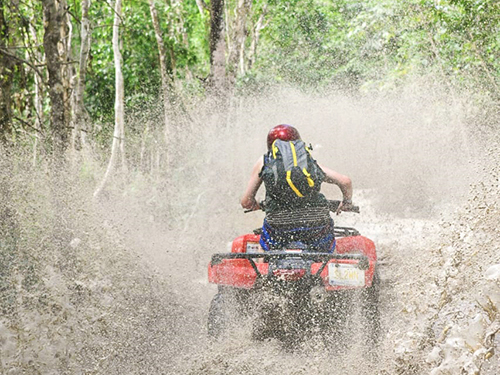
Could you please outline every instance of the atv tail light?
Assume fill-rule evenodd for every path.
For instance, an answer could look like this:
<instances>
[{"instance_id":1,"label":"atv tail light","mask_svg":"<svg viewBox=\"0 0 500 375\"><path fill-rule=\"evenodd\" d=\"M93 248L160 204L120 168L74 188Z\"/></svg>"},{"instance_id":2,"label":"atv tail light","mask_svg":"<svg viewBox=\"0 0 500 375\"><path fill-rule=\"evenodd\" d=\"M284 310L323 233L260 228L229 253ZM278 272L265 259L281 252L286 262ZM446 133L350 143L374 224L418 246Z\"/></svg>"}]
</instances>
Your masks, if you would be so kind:
<instances>
[{"instance_id":1,"label":"atv tail light","mask_svg":"<svg viewBox=\"0 0 500 375\"><path fill-rule=\"evenodd\" d=\"M277 269L273 271L273 276L274 276L279 279L286 281L293 281L301 279L306 273L306 269Z\"/></svg>"},{"instance_id":2,"label":"atv tail light","mask_svg":"<svg viewBox=\"0 0 500 375\"><path fill-rule=\"evenodd\" d=\"M259 242L252 242L248 241L250 242L246 242L246 253L257 253L262 251L261 247Z\"/></svg>"}]
</instances>

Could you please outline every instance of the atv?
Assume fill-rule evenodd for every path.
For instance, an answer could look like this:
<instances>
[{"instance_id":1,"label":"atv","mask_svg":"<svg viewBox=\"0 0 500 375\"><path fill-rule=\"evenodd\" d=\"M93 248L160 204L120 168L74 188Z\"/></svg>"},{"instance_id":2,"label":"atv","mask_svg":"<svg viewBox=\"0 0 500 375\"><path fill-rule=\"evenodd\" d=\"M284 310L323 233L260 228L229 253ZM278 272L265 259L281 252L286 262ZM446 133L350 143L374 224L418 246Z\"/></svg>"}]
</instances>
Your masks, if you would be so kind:
<instances>
[{"instance_id":1,"label":"atv","mask_svg":"<svg viewBox=\"0 0 500 375\"><path fill-rule=\"evenodd\" d=\"M208 281L218 285L218 290L211 302L208 317L208 334L215 338L219 337L233 324L240 324L245 317L252 318L252 337L258 341L273 338L294 346L308 335L320 335L328 342L349 338L349 318L358 306L362 322L363 336L371 349L376 345L380 331L379 296L380 280L378 271L376 250L373 241L363 236L355 228L334 226L336 242L335 250L330 253L312 251L299 243L294 243L278 251L263 251L259 244L261 229L238 237L233 241L230 253L213 254L208 267ZM329 201L329 210L335 213L340 201ZM353 211L359 212L359 208L353 206Z\"/></svg>"}]
</instances>

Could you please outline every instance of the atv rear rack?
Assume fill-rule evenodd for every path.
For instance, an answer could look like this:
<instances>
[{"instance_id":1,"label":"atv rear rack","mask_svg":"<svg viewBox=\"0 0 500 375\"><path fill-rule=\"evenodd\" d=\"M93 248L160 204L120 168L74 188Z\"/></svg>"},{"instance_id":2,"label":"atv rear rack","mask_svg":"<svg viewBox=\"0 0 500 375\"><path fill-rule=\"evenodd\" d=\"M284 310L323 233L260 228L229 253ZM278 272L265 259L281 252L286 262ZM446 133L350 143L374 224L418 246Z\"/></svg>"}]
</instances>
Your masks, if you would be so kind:
<instances>
[{"instance_id":1,"label":"atv rear rack","mask_svg":"<svg viewBox=\"0 0 500 375\"><path fill-rule=\"evenodd\" d=\"M354 228L350 227L339 227L335 226L334 229L334 233L335 237L344 237L359 236L360 232ZM262 228L260 227L252 231L256 235L261 235L262 233Z\"/></svg>"},{"instance_id":2,"label":"atv rear rack","mask_svg":"<svg viewBox=\"0 0 500 375\"><path fill-rule=\"evenodd\" d=\"M359 231L354 228L350 227L340 227L336 226L335 225L334 230L335 237L345 237L358 236L360 235Z\"/></svg>"},{"instance_id":3,"label":"atv rear rack","mask_svg":"<svg viewBox=\"0 0 500 375\"><path fill-rule=\"evenodd\" d=\"M358 267L365 270L369 268L369 261L368 257L362 254L336 254L328 253L308 252L294 253L296 252L273 251L267 251L269 252L257 253L220 253L212 255L210 266L221 264L224 259L245 259L249 261L258 278L262 276L255 263L254 258L264 259L264 262L269 262L269 260L276 260L290 258L300 258L304 260L310 260L316 263L322 262L322 265L313 276L320 275L330 260L359 260Z\"/></svg>"}]
</instances>

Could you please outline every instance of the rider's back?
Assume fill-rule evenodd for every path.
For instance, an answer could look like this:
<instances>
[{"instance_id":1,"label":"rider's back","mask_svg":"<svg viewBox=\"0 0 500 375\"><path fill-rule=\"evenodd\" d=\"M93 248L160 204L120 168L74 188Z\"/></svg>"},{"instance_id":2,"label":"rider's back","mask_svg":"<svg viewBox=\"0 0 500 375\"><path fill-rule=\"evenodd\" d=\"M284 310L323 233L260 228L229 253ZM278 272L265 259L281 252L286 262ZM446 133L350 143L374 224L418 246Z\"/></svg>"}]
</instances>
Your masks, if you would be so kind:
<instances>
[{"instance_id":1,"label":"rider's back","mask_svg":"<svg viewBox=\"0 0 500 375\"><path fill-rule=\"evenodd\" d=\"M312 157L310 151L301 140L298 130L290 125L282 124L274 127L269 132L267 138L267 145L268 153L264 156L264 160L260 159L255 163L245 192L241 200L242 207L249 210L255 210L263 207L256 201L256 195L263 181L266 189L265 209L266 215L262 229L261 244L265 250L285 248L292 241L305 242L308 248L313 248L323 251L334 251L334 233L333 222L328 210L328 201L320 192L321 182L336 184L342 190L343 200L337 209L337 213L352 206L352 184L350 178L323 166L321 168Z\"/></svg>"},{"instance_id":2,"label":"rider's back","mask_svg":"<svg viewBox=\"0 0 500 375\"><path fill-rule=\"evenodd\" d=\"M327 206L326 198L319 192L325 175L315 160L312 158L311 151L302 140L284 141L278 139L273 142L270 150L264 156L264 162L260 175L264 183L266 190L266 197L265 201L266 213L272 213L282 211L303 211L308 208L314 207Z\"/></svg>"},{"instance_id":3,"label":"rider's back","mask_svg":"<svg viewBox=\"0 0 500 375\"><path fill-rule=\"evenodd\" d=\"M264 157L264 164L260 175L265 185L266 191L265 207L266 217L263 228L263 237L261 242L265 248L278 248L287 246L291 242L299 242L311 247L330 249L333 239L333 225L327 205L327 199L319 192L325 175L323 171L312 157L311 152L302 140L285 141L277 139L273 142L271 148Z\"/></svg>"}]
</instances>

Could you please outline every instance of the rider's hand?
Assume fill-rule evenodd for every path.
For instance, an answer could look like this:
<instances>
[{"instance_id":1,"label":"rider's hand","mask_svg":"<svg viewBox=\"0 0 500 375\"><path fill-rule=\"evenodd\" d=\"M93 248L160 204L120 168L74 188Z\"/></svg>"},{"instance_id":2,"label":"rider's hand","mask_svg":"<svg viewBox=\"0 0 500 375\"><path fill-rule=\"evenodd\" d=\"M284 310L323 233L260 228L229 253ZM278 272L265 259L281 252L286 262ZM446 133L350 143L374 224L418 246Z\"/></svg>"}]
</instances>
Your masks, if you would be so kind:
<instances>
[{"instance_id":1,"label":"rider's hand","mask_svg":"<svg viewBox=\"0 0 500 375\"><path fill-rule=\"evenodd\" d=\"M352 211L353 209L353 205L351 200L349 199L344 199L339 206L336 212L337 216L338 215L343 211Z\"/></svg>"},{"instance_id":2,"label":"rider's hand","mask_svg":"<svg viewBox=\"0 0 500 375\"><path fill-rule=\"evenodd\" d=\"M255 211L260 209L261 208L258 202L256 201L258 200L253 199L251 208L250 209L251 211Z\"/></svg>"}]
</instances>

